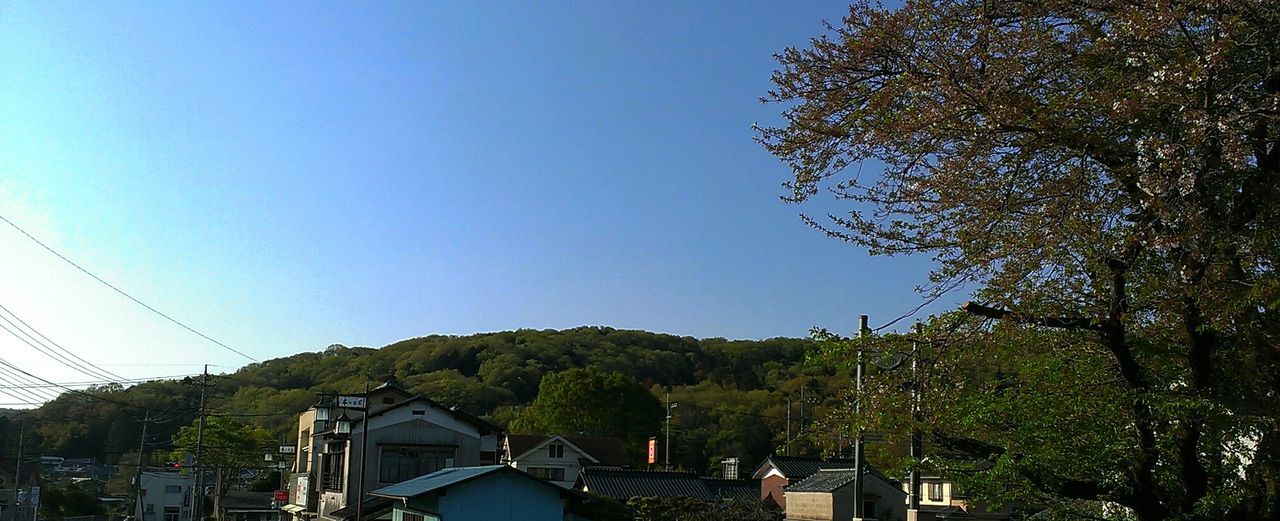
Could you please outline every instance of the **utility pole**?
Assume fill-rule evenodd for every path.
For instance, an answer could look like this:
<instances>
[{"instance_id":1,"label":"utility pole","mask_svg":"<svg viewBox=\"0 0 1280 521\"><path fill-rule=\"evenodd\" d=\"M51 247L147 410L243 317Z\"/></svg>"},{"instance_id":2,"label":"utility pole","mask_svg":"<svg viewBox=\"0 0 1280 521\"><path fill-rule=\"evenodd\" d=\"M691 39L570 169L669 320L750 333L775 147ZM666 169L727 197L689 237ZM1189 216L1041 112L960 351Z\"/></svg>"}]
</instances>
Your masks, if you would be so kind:
<instances>
[{"instance_id":1,"label":"utility pole","mask_svg":"<svg viewBox=\"0 0 1280 521\"><path fill-rule=\"evenodd\" d=\"M134 482L135 493L134 498L133 512L138 514L145 521L145 512L140 512L141 498L141 480L143 465L143 457L147 436L147 427L150 420L149 409L147 409L142 423L142 428Z\"/></svg>"},{"instance_id":2,"label":"utility pole","mask_svg":"<svg viewBox=\"0 0 1280 521\"><path fill-rule=\"evenodd\" d=\"M667 470L671 470L671 457L670 453L671 443L670 433L672 414L672 409L678 405L670 401L670 394L668 390L666 394L666 415L665 419L666 423L665 430L665 462Z\"/></svg>"},{"instance_id":3,"label":"utility pole","mask_svg":"<svg viewBox=\"0 0 1280 521\"><path fill-rule=\"evenodd\" d=\"M370 408L369 399L369 381L366 379L363 397L364 405L362 414L361 445L361 456L360 461L357 503L357 512L356 521L364 521L363 516L364 491L365 481L365 471L368 465L366 460L368 439L370 433L369 418L369 412Z\"/></svg>"},{"instance_id":4,"label":"utility pole","mask_svg":"<svg viewBox=\"0 0 1280 521\"><path fill-rule=\"evenodd\" d=\"M908 521L916 521L920 505L921 485L920 465L922 458L922 435L920 429L920 422L922 418L922 413L920 405L921 397L921 382L918 374L921 343L919 339L923 333L922 324L917 323L915 328L916 338L912 355L912 363L911 410L913 423L912 428L910 446L910 454L913 464L909 477L909 484Z\"/></svg>"},{"instance_id":5,"label":"utility pole","mask_svg":"<svg viewBox=\"0 0 1280 521\"><path fill-rule=\"evenodd\" d=\"M23 450L25 431L25 424L20 424L20 432L17 456L17 463L15 467L15 476L13 504L12 521L18 521L18 512L20 505L18 499L18 495L21 482L21 478L23 455Z\"/></svg>"},{"instance_id":6,"label":"utility pole","mask_svg":"<svg viewBox=\"0 0 1280 521\"><path fill-rule=\"evenodd\" d=\"M203 491L203 469L201 465L201 460L203 444L203 432L205 425L205 413L206 393L208 374L208 365L205 363L202 375L200 396L196 451L194 463L194 489L191 494L192 500L192 515L193 521L202 521Z\"/></svg>"},{"instance_id":7,"label":"utility pole","mask_svg":"<svg viewBox=\"0 0 1280 521\"><path fill-rule=\"evenodd\" d=\"M786 398L787 404L786 436L786 441L784 448L785 455L790 456L791 428L791 399L789 396Z\"/></svg>"},{"instance_id":8,"label":"utility pole","mask_svg":"<svg viewBox=\"0 0 1280 521\"><path fill-rule=\"evenodd\" d=\"M864 492L864 468L865 464L864 443L864 438L859 427L854 444L854 458L855 476L853 493L854 497L853 520L860 521L866 517L863 498ZM856 385L855 416L861 421L861 407L864 367L863 351L861 345L857 351L855 379L856 377ZM867 315L860 315L859 324L859 336L864 339L870 335Z\"/></svg>"}]
</instances>

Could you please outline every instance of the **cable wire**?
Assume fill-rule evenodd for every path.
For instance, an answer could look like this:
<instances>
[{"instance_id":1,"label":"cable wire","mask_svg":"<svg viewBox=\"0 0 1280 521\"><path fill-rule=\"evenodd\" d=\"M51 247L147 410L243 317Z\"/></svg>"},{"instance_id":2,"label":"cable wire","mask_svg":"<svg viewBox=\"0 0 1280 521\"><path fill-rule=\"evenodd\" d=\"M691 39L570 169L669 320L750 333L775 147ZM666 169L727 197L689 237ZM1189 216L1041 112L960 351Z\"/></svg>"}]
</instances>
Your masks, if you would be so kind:
<instances>
[{"instance_id":1,"label":"cable wire","mask_svg":"<svg viewBox=\"0 0 1280 521\"><path fill-rule=\"evenodd\" d=\"M37 344L36 349L49 358L76 371L93 378L104 379L113 381L125 379L123 377L95 365L81 358L50 339L0 303L0 308L23 326L26 326L26 331L3 314L0 314L0 319L32 340ZM48 345L56 346L56 350ZM35 333L34 337L31 333Z\"/></svg>"},{"instance_id":2,"label":"cable wire","mask_svg":"<svg viewBox=\"0 0 1280 521\"><path fill-rule=\"evenodd\" d=\"M91 272L47 245L2 215L0 215L1 220L46 250L90 277L139 305L181 327L192 333L225 349L255 362L259 362L259 360L227 345L199 331L145 303Z\"/></svg>"}]
</instances>

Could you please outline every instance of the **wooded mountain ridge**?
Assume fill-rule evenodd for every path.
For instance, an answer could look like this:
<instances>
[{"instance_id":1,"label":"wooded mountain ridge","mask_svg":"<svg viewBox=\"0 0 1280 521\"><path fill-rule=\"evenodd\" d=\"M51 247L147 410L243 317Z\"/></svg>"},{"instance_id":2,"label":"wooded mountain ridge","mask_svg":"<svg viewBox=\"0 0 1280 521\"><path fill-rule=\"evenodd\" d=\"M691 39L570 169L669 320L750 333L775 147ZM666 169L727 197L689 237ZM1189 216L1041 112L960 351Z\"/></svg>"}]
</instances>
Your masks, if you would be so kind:
<instances>
[{"instance_id":1,"label":"wooded mountain ridge","mask_svg":"<svg viewBox=\"0 0 1280 521\"><path fill-rule=\"evenodd\" d=\"M788 397L793 403L792 452L816 451L818 440L809 440L801 426L813 418L847 381L830 370L803 364L811 340L788 338L757 340L696 339L692 337L594 326L559 330L518 330L458 336L433 335L399 341L380 348L332 346L318 352L308 352L249 365L229 374L210 375L205 389L207 413L262 426L286 441L293 436L297 413L316 403L318 392L360 393L367 385L391 382L450 407L455 406L506 427L535 399L544 376L579 367L624 375L662 399L678 403L672 419L672 459L682 467L705 472L726 456L753 462L787 445ZM0 441L8 458L16 452L18 420L28 424L26 449L69 457L94 457L110 463L138 450L144 418L151 417L144 447L162 459L172 434L198 416L201 388L200 377L154 381L127 387L109 385L78 393L68 392L39 408L0 416Z\"/></svg>"}]
</instances>

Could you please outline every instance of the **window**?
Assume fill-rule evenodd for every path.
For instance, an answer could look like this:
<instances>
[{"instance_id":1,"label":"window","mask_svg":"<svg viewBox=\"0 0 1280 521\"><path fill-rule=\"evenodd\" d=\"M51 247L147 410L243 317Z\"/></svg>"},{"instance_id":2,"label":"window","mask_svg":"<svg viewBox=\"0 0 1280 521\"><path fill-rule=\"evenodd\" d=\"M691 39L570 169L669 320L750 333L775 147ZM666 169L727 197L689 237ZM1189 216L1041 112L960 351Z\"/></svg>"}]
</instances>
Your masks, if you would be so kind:
<instances>
[{"instance_id":1,"label":"window","mask_svg":"<svg viewBox=\"0 0 1280 521\"><path fill-rule=\"evenodd\" d=\"M332 491L342 491L345 468L344 455L341 453L332 453L323 455L322 467L323 465L323 486L325 490Z\"/></svg>"},{"instance_id":2,"label":"window","mask_svg":"<svg viewBox=\"0 0 1280 521\"><path fill-rule=\"evenodd\" d=\"M929 483L927 496L930 501L943 501L943 483Z\"/></svg>"},{"instance_id":3,"label":"window","mask_svg":"<svg viewBox=\"0 0 1280 521\"><path fill-rule=\"evenodd\" d=\"M154 512L155 510L155 504L151 503L147 503L145 506L145 512Z\"/></svg>"},{"instance_id":4,"label":"window","mask_svg":"<svg viewBox=\"0 0 1280 521\"><path fill-rule=\"evenodd\" d=\"M423 446L383 446L381 450L379 464L379 483L397 483L453 466L456 451L455 447Z\"/></svg>"},{"instance_id":5,"label":"window","mask_svg":"<svg viewBox=\"0 0 1280 521\"><path fill-rule=\"evenodd\" d=\"M165 494L182 494L182 487L175 485L167 485L165 488Z\"/></svg>"},{"instance_id":6,"label":"window","mask_svg":"<svg viewBox=\"0 0 1280 521\"><path fill-rule=\"evenodd\" d=\"M529 467L527 471L532 476L551 481L565 481L565 468L535 467Z\"/></svg>"},{"instance_id":7,"label":"window","mask_svg":"<svg viewBox=\"0 0 1280 521\"><path fill-rule=\"evenodd\" d=\"M164 516L163 521L179 521L180 507L166 507L164 510Z\"/></svg>"},{"instance_id":8,"label":"window","mask_svg":"<svg viewBox=\"0 0 1280 521\"><path fill-rule=\"evenodd\" d=\"M425 521L425 517L421 514L406 511L402 511L402 521Z\"/></svg>"},{"instance_id":9,"label":"window","mask_svg":"<svg viewBox=\"0 0 1280 521\"><path fill-rule=\"evenodd\" d=\"M554 443L549 446L549 457L554 458L564 458L564 444Z\"/></svg>"}]
</instances>

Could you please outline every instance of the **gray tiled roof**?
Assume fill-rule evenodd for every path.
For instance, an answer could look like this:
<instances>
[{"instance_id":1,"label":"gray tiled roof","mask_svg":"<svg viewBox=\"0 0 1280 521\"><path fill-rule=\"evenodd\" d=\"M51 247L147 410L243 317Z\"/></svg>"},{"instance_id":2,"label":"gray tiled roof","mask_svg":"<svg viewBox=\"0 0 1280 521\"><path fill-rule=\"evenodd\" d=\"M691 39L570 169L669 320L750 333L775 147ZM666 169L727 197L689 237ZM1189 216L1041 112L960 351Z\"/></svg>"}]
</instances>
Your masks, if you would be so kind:
<instances>
[{"instance_id":1,"label":"gray tiled roof","mask_svg":"<svg viewBox=\"0 0 1280 521\"><path fill-rule=\"evenodd\" d=\"M791 484L785 488L785 492L832 492L855 481L857 477L857 472L850 470L819 470L812 475L797 483Z\"/></svg>"},{"instance_id":2,"label":"gray tiled roof","mask_svg":"<svg viewBox=\"0 0 1280 521\"><path fill-rule=\"evenodd\" d=\"M724 479L702 478L702 479L713 495L720 498L753 501L759 501L761 490L761 482L757 479L736 480Z\"/></svg>"},{"instance_id":3,"label":"gray tiled roof","mask_svg":"<svg viewBox=\"0 0 1280 521\"><path fill-rule=\"evenodd\" d=\"M624 500L634 497L687 497L706 500L716 497L701 478L692 473L684 472L652 471L587 467L583 469L579 476L579 486L584 487L588 493Z\"/></svg>"},{"instance_id":4,"label":"gray tiled roof","mask_svg":"<svg viewBox=\"0 0 1280 521\"><path fill-rule=\"evenodd\" d=\"M784 477L793 482L804 479L821 469L852 469L854 465L854 460L848 459L836 459L824 460L812 458L772 455L760 466L762 470L770 465L780 471ZM763 475L756 475L760 479ZM761 474L760 470L756 474Z\"/></svg>"}]
</instances>

